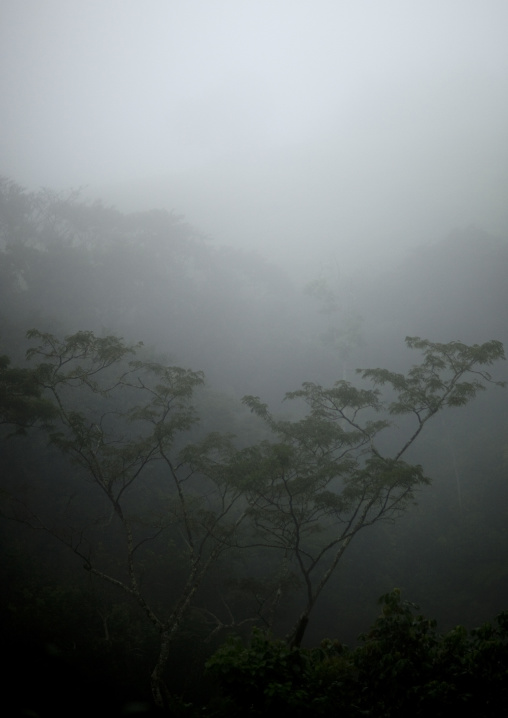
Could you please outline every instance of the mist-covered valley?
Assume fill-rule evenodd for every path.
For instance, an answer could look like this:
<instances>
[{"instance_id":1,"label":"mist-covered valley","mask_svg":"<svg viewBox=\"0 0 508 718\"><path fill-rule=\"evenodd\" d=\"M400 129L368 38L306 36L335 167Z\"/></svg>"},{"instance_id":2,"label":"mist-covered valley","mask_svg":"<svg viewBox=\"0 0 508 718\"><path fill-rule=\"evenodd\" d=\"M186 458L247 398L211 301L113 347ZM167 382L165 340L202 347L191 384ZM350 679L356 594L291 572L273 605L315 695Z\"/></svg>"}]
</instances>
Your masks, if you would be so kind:
<instances>
[{"instance_id":1,"label":"mist-covered valley","mask_svg":"<svg viewBox=\"0 0 508 718\"><path fill-rule=\"evenodd\" d=\"M76 194L30 193L7 179L2 182L2 353L23 368L25 350L38 346L41 359L57 362L60 343L83 329L99 337L123 337L127 346L142 340L140 372L156 361L204 372L206 382L193 394L200 425L183 425L171 451L216 432L234 437L235 452L267 440L274 433L242 404L243 395L259 396L284 422L301 420L303 404L282 399L308 381L325 388L341 381L362 385L354 370L381 367L405 373L419 358L403 344L406 336L420 336L439 343L458 342L479 346L494 340L506 343L507 243L473 227L414 250L392 267L376 273L346 273L334 262L306 284L293 279L285 270L256 253L216 247L182 218L163 210L126 214L97 202L89 203ZM459 622L471 628L503 611L508 601L506 515L506 397L502 388L490 386L466 407L450 408L432 420L409 453L410 462L422 465L432 485L416 487L416 504L359 532L322 594L306 631L305 646L331 636L351 645L376 615L376 597L398 586L446 631ZM107 624L107 644L125 641L113 626L118 610L136 615L135 603L96 580L106 569L120 581L122 542L100 490L99 475L77 446L95 439L94 426L109 434L115 429L101 408L100 393L86 397L73 379L62 397L91 424L85 437L65 418L63 429L74 448L58 439L58 424L49 431L50 446L41 428L26 428L21 436L12 435L12 424L24 425L4 409L4 578L9 640L56 645L65 656L71 644L81 643L84 662L97 651ZM236 549L227 563L219 562L210 575L203 576L175 652L196 662L196 642L214 632L212 617L235 610L235 621L269 620L253 601L278 576L277 552ZM152 546L137 568L146 595L157 607L176 600L185 583L175 514L166 529L175 545L169 552L153 535L162 508L173 493L162 470L150 468L140 483L125 483L126 508L152 529L136 529ZM304 586L290 568L270 622L276 636L285 636L298 612ZM375 440L380 450L389 455L411 434L411 418L402 414L388 434ZM506 379L506 367L497 360L489 371L497 382ZM133 430L128 423L114 441L127 446ZM142 625L128 639L135 642L151 640ZM214 463L237 461L216 446ZM112 404L116 413L133 401L124 394ZM101 567L94 581L83 567L83 561ZM211 495L204 478L189 489ZM133 667L123 666L115 680L121 685ZM77 610L88 637L73 626ZM72 357L68 349L56 365L63 367ZM11 390L6 367L4 404ZM39 331L29 342L24 333L33 327ZM105 453L103 470L113 471ZM181 674L171 660L173 677Z\"/></svg>"},{"instance_id":2,"label":"mist-covered valley","mask_svg":"<svg viewBox=\"0 0 508 718\"><path fill-rule=\"evenodd\" d=\"M507 5L450 0L440 3L264 2L72 1L5 0L0 7L0 363L2 629L13 703L21 716L156 714L179 716L318 715L450 716L459 705L474 716L504 716L508 711L506 684L508 587L507 396L508 216Z\"/></svg>"}]
</instances>

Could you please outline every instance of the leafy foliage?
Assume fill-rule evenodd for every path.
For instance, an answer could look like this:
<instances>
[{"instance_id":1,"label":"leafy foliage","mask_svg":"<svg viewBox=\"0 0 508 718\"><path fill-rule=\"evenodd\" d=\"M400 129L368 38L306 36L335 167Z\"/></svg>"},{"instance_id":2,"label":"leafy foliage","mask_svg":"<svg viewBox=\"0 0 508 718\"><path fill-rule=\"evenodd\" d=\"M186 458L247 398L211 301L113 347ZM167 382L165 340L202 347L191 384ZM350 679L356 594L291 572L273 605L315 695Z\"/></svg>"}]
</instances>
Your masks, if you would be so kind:
<instances>
[{"instance_id":1,"label":"leafy foliage","mask_svg":"<svg viewBox=\"0 0 508 718\"><path fill-rule=\"evenodd\" d=\"M163 674L174 640L200 586L223 552L235 543L235 534L244 517L242 510L236 510L242 491L227 483L221 464L231 454L231 440L215 432L189 445L184 445L182 435L194 427L198 418L191 402L195 391L204 381L203 373L133 357L141 350L142 344L128 345L117 336L97 337L92 331L81 331L61 339L52 334L31 330L28 338L39 343L28 351L28 359L40 361L34 371L37 393L49 396L55 409L48 431L51 442L74 462L99 493L109 515L99 515L87 526L66 522L64 527L46 524L36 512L25 506L21 517L35 528L46 530L71 548L81 559L86 570L135 600L160 635L160 655L152 675L154 696L159 706L164 702ZM171 540L160 570L178 573L178 587L173 603L156 605L143 585L145 563L152 545L160 545L163 536L182 535L179 551ZM101 525L116 528L119 535L110 541L109 550L96 526ZM153 476L161 476L165 490L153 486ZM179 572L174 571L179 552L184 558ZM155 490L151 501L146 498L150 486ZM120 556L114 554L120 544Z\"/></svg>"},{"instance_id":2,"label":"leafy foliage","mask_svg":"<svg viewBox=\"0 0 508 718\"><path fill-rule=\"evenodd\" d=\"M18 433L25 433L27 428L39 422L46 423L56 415L56 410L52 403L42 396L43 390L41 386L39 373L26 368L11 367L10 359L6 356L0 356L0 425L8 425L15 428Z\"/></svg>"},{"instance_id":3,"label":"leafy foliage","mask_svg":"<svg viewBox=\"0 0 508 718\"><path fill-rule=\"evenodd\" d=\"M207 669L218 683L220 695L210 702L208 715L278 715L288 712L296 716L325 716L402 718L409 715L424 718L432 716L445 718L455 711L484 718L501 718L508 708L507 660L508 656L508 613L499 614L495 625L487 624L469 632L461 625L444 634L438 634L435 622L416 613L418 606L402 599L399 588L380 598L383 611L368 633L360 637L362 643L354 649L326 639L318 649L291 649L285 644L257 631L253 632L250 642L246 647L239 638L232 638L207 662Z\"/></svg>"},{"instance_id":4,"label":"leafy foliage","mask_svg":"<svg viewBox=\"0 0 508 718\"><path fill-rule=\"evenodd\" d=\"M248 647L244 646L243 641L237 637L232 636L206 664L208 671L218 683L228 698L225 706L221 706L221 710L226 709L225 715L234 715L237 710L253 715L261 715L267 711L277 711L285 709L297 710L308 701L308 692L303 686L307 660L306 653L288 647L286 642L271 638L258 629L254 629Z\"/></svg>"},{"instance_id":5,"label":"leafy foliage","mask_svg":"<svg viewBox=\"0 0 508 718\"><path fill-rule=\"evenodd\" d=\"M47 426L52 444L71 459L98 491L110 514L98 521L117 528L119 536L110 546L121 549L122 560L109 551L93 526L66 525L65 530L46 525L37 513L24 512L25 521L56 536L80 557L86 570L135 600L160 635L159 657L152 673L153 695L158 706L168 705L164 673L174 641L204 581L226 551L252 548L276 550L281 560L276 592L259 602L258 618L270 625L295 568L304 588L304 607L286 643L277 644L276 658L265 636L258 634L252 648L258 657L256 672L267 681L271 707L295 699L295 705L315 698L295 690L295 675L305 669L298 649L316 602L353 538L364 528L399 515L428 480L420 465L408 463L403 457L430 418L444 408L464 405L493 379L482 367L504 357L502 344L496 341L472 347L457 343L441 344L408 337L407 346L423 350L423 361L404 376L380 369L362 370L363 378L373 381L374 388L358 388L342 379L328 389L308 381L285 398L306 409L300 419L276 419L258 397L246 396L243 403L265 422L273 437L238 450L231 435L212 432L186 445L182 436L199 422L191 399L204 380L203 373L140 358L142 344L129 345L117 336L98 337L91 331L81 331L61 339L50 333L31 330L27 336L38 344L28 350L28 358L39 362L30 375L35 382L26 389L53 406L52 424ZM178 551L173 539L161 563L170 576L180 561L178 587L170 605L154 604L143 585L144 566L151 547L179 534ZM378 436L393 429L389 416L409 412L415 424L393 455L381 450ZM403 656L385 670L417 673ZM145 501L155 475L162 478L151 500ZM384 399L377 385L389 384L395 396ZM420 646L423 623L415 633ZM247 656L246 671L251 671L252 656ZM403 628L397 607L397 631ZM232 625L236 622L227 603ZM217 627L225 623L215 616Z\"/></svg>"},{"instance_id":6,"label":"leafy foliage","mask_svg":"<svg viewBox=\"0 0 508 718\"><path fill-rule=\"evenodd\" d=\"M245 396L243 402L267 424L275 439L244 450L242 457L248 476L247 500L257 528L267 545L282 552L284 561L295 566L303 582L306 596L304 609L290 639L293 644L299 645L315 602L330 578L352 539L363 529L380 521L395 518L414 498L416 489L429 482L421 466L405 462L403 456L414 443L429 420L442 409L464 405L489 383L494 383L489 373L481 368L504 358L503 345L496 341L470 347L455 341L448 344L435 343L415 337L406 337L407 347L422 350L423 360L405 375L382 369L358 370L362 377L373 382L375 389L358 388L343 380L328 388L309 382L304 383L300 390L287 393L286 400L303 402L307 413L299 420L276 419L258 397ZM390 455L378 448L378 436L394 427L388 416L409 413L414 422L401 446ZM377 386L387 384L392 388L395 398L383 399Z\"/></svg>"}]
</instances>

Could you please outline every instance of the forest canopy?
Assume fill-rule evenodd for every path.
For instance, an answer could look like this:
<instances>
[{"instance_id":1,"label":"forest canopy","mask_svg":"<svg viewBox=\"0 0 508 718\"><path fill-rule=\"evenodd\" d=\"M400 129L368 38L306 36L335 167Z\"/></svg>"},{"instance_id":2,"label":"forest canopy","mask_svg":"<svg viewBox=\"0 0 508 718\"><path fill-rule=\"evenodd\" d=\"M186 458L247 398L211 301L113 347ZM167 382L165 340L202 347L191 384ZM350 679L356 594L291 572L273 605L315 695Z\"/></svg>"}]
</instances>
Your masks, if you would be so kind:
<instances>
[{"instance_id":1,"label":"forest canopy","mask_svg":"<svg viewBox=\"0 0 508 718\"><path fill-rule=\"evenodd\" d=\"M479 623L500 612L508 602L505 523L507 415L502 391L505 328L497 312L507 296L503 268L508 266L507 245L482 237L453 239L404 262L388 279L326 274L305 289L257 255L218 249L177 215L160 211L131 214L82 200L79 193L27 192L7 179L0 184L1 298L0 416L3 455L2 522L8 637L13 647L54 645L67 662L77 644L81 671L99 661L125 694L129 682L138 695L151 696L159 707L194 692L206 660L231 631L246 637L253 625L295 651L371 621L372 597L403 583L447 622ZM411 262L418 264L427 281L415 281ZM470 527L475 525L483 539L472 546ZM85 632L71 624L77 610ZM445 311L426 315L438 300Z\"/></svg>"}]
</instances>

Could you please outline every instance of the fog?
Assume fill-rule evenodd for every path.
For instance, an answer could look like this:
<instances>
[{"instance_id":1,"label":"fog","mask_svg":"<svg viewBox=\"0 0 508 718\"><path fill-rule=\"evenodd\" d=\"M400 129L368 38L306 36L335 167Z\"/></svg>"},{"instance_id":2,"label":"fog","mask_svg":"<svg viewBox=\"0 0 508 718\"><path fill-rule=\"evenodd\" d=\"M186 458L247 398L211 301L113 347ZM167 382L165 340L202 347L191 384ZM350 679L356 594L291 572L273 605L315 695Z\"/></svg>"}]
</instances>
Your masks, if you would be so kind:
<instances>
[{"instance_id":1,"label":"fog","mask_svg":"<svg viewBox=\"0 0 508 718\"><path fill-rule=\"evenodd\" d=\"M415 648L420 685L404 683L409 699L449 699L460 708L491 706L486 679L499 688L508 645L506 615L501 642L487 629L467 642L464 634L508 608L508 420L502 345L508 346L508 43L508 3L504 0L314 0L0 0L0 584L0 630L9 659L6 683L23 714L46 716L132 713L131 706L162 705L161 691L168 689L177 716L222 716L204 664L232 630L246 637L255 625L291 646L317 647L325 637L358 647L378 614L377 598L397 587L445 632L459 625L442 644L394 608ZM360 662L322 653L307 688L276 679L302 716L307 694L322 715L452 715L452 702L443 710L379 706L372 676L391 672L383 658L358 681ZM350 685L340 705L325 702ZM386 642L399 668L409 664ZM447 646L464 652L450 661Z\"/></svg>"},{"instance_id":2,"label":"fog","mask_svg":"<svg viewBox=\"0 0 508 718\"><path fill-rule=\"evenodd\" d=\"M99 197L125 211L162 207L181 213L216 244L254 249L295 272L313 277L330 258L349 266L393 262L408 246L437 241L455 228L473 225L502 236L508 226L508 105L507 101L508 53L506 42L508 7L504 1L430 0L418 2L256 1L96 0L1 0L0 9L1 172L31 189L83 187L90 198Z\"/></svg>"}]
</instances>

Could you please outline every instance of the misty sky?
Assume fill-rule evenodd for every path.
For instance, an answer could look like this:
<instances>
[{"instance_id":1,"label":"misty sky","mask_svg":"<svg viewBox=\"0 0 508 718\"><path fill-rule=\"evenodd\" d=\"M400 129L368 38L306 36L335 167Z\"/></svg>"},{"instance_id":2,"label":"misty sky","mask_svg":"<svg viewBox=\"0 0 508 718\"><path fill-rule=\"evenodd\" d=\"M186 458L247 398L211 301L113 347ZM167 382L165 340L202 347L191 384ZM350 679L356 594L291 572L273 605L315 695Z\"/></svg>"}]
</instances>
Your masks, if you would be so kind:
<instances>
[{"instance_id":1,"label":"misty sky","mask_svg":"<svg viewBox=\"0 0 508 718\"><path fill-rule=\"evenodd\" d=\"M182 213L216 242L257 249L290 266L304 266L315 274L319 264L333 259L352 263L369 256L374 262L390 248L440 240L452 229L473 224L506 237L508 231L508 1L504 0L56 0L0 0L0 173L30 188L84 186L92 197L100 196L125 211L162 206Z\"/></svg>"}]
</instances>

